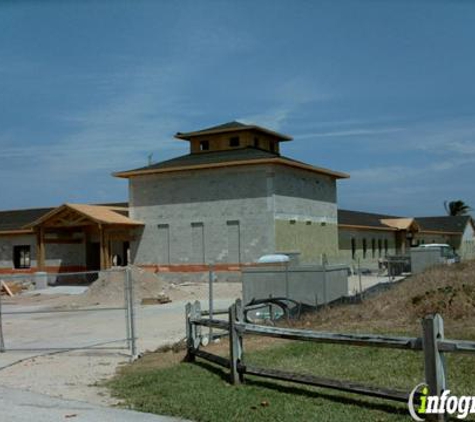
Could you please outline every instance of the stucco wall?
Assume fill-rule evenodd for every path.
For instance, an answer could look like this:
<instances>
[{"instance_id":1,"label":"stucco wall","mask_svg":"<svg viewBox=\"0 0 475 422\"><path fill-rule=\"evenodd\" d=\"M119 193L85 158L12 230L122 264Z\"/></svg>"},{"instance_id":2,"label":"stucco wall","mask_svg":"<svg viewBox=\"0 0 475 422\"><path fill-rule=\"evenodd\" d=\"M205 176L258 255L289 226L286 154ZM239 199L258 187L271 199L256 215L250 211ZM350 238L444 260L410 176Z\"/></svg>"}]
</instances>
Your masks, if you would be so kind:
<instances>
[{"instance_id":1,"label":"stucco wall","mask_svg":"<svg viewBox=\"0 0 475 422\"><path fill-rule=\"evenodd\" d=\"M433 243L448 244L457 250L460 248L460 244L461 236L457 236L441 234L427 233L416 233L414 236L414 241L420 244L429 244Z\"/></svg>"},{"instance_id":2,"label":"stucco wall","mask_svg":"<svg viewBox=\"0 0 475 422\"><path fill-rule=\"evenodd\" d=\"M336 196L336 181L328 176L320 175L302 170L289 168L276 168L273 183L275 215L276 250L282 252L300 252L300 263L320 263L322 254L329 256L337 255L338 251L337 215Z\"/></svg>"},{"instance_id":3,"label":"stucco wall","mask_svg":"<svg viewBox=\"0 0 475 422\"><path fill-rule=\"evenodd\" d=\"M255 261L261 254L274 252L274 233L272 204L269 200L267 177L269 166L250 166L215 170L203 170L151 175L132 178L130 182L130 213L132 218L147 223L142 231L138 231L137 240L131 243L131 253L133 262L138 265L155 264L195 264L205 262L222 262L243 263Z\"/></svg>"},{"instance_id":4,"label":"stucco wall","mask_svg":"<svg viewBox=\"0 0 475 422\"><path fill-rule=\"evenodd\" d=\"M276 225L276 247L277 252L300 252L299 261L302 263L320 263L323 253L328 257L335 257L338 253L338 245L337 241L338 237L337 228L336 224L324 224L317 222L310 222L282 220L277 219L275 223Z\"/></svg>"},{"instance_id":5,"label":"stucco wall","mask_svg":"<svg viewBox=\"0 0 475 422\"><path fill-rule=\"evenodd\" d=\"M386 256L386 252L384 246L384 241L388 240L388 255L392 255L396 254L396 237L395 232L375 230L360 230L345 228L339 228L339 256L342 263L349 264L351 265L356 263L356 259L359 258L362 266L374 269L378 267L378 259ZM354 238L356 243L356 247L355 260L353 260L352 254L351 239ZM363 250L363 239L366 239L367 248L366 257L364 257ZM373 256L372 243L373 238L375 241L375 252ZM378 241L381 241L381 251L380 253Z\"/></svg>"}]
</instances>

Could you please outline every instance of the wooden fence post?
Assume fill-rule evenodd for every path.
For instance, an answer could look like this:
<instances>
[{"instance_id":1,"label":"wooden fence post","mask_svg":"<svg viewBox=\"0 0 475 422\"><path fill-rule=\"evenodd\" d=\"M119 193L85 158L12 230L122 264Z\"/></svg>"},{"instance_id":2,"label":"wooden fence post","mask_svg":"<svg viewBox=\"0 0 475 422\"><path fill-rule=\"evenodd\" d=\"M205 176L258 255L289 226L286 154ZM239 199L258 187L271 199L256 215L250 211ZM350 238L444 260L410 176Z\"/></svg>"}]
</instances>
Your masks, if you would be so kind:
<instances>
[{"instance_id":1,"label":"wooden fence post","mask_svg":"<svg viewBox=\"0 0 475 422\"><path fill-rule=\"evenodd\" d=\"M423 345L424 357L425 381L428 386L430 395L435 395L440 397L442 393L446 388L446 382L445 359L442 353L438 349L438 340L444 340L444 331L443 318L438 314L426 316L422 321L423 331ZM435 415L433 420L442 421L446 420L446 414Z\"/></svg>"},{"instance_id":2,"label":"wooden fence post","mask_svg":"<svg viewBox=\"0 0 475 422\"><path fill-rule=\"evenodd\" d=\"M185 361L190 362L195 362L194 347L193 348L194 341L194 334L193 325L191 322L191 316L194 310L194 305L188 302L185 307L186 329L186 339L187 353L185 357Z\"/></svg>"},{"instance_id":3,"label":"wooden fence post","mask_svg":"<svg viewBox=\"0 0 475 422\"><path fill-rule=\"evenodd\" d=\"M243 322L243 312L241 300L239 298L229 309L229 328L230 350L230 380L232 384L240 384L243 380L243 374L239 372L238 367L239 364L242 360L242 337L236 328L236 322Z\"/></svg>"},{"instance_id":4,"label":"wooden fence post","mask_svg":"<svg viewBox=\"0 0 475 422\"><path fill-rule=\"evenodd\" d=\"M185 358L187 362L195 362L195 356L194 352L198 349L201 341L201 327L196 325L191 322L192 319L197 319L201 318L201 307L200 302L196 301L195 303L187 303L186 308L186 334L187 354Z\"/></svg>"}]
</instances>

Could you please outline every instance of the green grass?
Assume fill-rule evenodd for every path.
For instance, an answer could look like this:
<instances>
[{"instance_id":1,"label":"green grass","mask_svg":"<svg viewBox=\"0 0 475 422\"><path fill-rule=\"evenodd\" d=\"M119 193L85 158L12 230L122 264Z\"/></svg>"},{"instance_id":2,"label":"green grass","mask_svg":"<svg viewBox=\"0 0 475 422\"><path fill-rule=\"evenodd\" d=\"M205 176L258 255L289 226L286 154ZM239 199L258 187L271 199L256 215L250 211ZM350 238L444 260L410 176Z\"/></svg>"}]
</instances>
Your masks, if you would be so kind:
<instances>
[{"instance_id":1,"label":"green grass","mask_svg":"<svg viewBox=\"0 0 475 422\"><path fill-rule=\"evenodd\" d=\"M114 395L123 399L128 407L141 411L178 416L196 421L349 421L409 421L406 405L327 389L314 388L248 376L244 385L232 387L227 381L228 371L198 360L197 363L176 363L166 368L156 369L141 365L129 367L108 384ZM423 380L422 354L417 352L296 342L290 342L263 350L247 353L244 358L245 362L259 366L322 376L335 379L351 380L382 387L403 389L409 391ZM447 360L449 376L448 384L453 393L473 395L475 391L475 360L474 356L448 355Z\"/></svg>"}]
</instances>

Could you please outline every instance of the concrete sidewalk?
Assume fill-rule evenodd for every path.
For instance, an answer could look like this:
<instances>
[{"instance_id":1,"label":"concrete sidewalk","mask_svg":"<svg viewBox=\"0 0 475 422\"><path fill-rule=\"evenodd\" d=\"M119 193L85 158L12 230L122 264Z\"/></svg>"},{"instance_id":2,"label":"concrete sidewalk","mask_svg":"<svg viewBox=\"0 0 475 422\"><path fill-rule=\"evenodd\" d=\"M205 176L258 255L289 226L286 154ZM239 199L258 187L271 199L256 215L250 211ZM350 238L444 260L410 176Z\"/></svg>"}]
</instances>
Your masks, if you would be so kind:
<instances>
[{"instance_id":1,"label":"concrete sidewalk","mask_svg":"<svg viewBox=\"0 0 475 422\"><path fill-rule=\"evenodd\" d=\"M77 422L176 422L184 420L170 417L160 416L132 411L98 406L83 402L54 398L49 396L11 388L0 387L0 420L14 422L51 422L67 420Z\"/></svg>"},{"instance_id":2,"label":"concrete sidewalk","mask_svg":"<svg viewBox=\"0 0 475 422\"><path fill-rule=\"evenodd\" d=\"M93 311L80 313L4 315L3 324L7 353L0 353L0 386L16 388L67 399L77 400L100 405L114 405L117 401L109 396L107 390L103 387L96 385L98 381L111 378L115 373L118 366L128 361L128 350L80 350L47 356L46 351L10 351L17 348L60 347L58 346L77 347L114 339L125 338L125 319L123 311L98 312ZM137 317L138 351L154 350L158 347L176 342L185 337L185 300L158 306L137 306ZM3 310L17 312L26 310L43 309L43 305L4 305ZM226 308L234 301L231 299L216 299L215 308ZM207 301L201 301L204 309L208 307Z\"/></svg>"}]
</instances>

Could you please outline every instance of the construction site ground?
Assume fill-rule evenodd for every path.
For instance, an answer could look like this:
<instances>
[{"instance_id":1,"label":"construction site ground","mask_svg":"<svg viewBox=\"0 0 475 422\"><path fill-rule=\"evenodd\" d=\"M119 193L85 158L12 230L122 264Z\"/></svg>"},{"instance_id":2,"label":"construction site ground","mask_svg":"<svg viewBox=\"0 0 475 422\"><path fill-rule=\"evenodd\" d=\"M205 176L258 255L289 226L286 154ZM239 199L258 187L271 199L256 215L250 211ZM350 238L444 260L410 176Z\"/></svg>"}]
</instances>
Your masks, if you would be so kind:
<instances>
[{"instance_id":1,"label":"construction site ground","mask_svg":"<svg viewBox=\"0 0 475 422\"><path fill-rule=\"evenodd\" d=\"M78 350L58 353L53 351L7 351L11 349L30 348L81 347L126 337L125 311L117 310L104 312L96 310L105 307L124 306L123 284L114 279L98 280L84 293L84 288L60 286L51 288L46 292L29 292L10 298L2 297L2 312L16 312L38 310L97 309L89 312L52 313L14 315L3 315L3 330L7 352L0 354L0 386L15 388L62 398L89 402L95 404L112 405L116 403L100 385L101 381L113 376L118 366L129 362L128 350ZM159 281L151 274L136 274L135 279L137 349L139 353L154 350L161 346L182 340L185 332L184 319L185 304L189 301L200 300L207 308L208 286L202 283L175 285ZM215 307L227 307L237 298L241 297L241 283L215 283L214 288ZM166 295L172 302L159 305L141 305L141 299Z\"/></svg>"},{"instance_id":2,"label":"construction site ground","mask_svg":"<svg viewBox=\"0 0 475 422\"><path fill-rule=\"evenodd\" d=\"M93 309L97 311L86 312L3 315L3 329L7 353L0 353L0 386L30 391L56 397L110 406L117 403L101 385L101 381L112 377L119 366L128 363L128 350L80 350L63 352L31 351L8 351L8 349L27 348L80 347L125 338L125 311L119 310L103 312L97 309L124 305L124 293L121 273L97 279L90 287L58 286L42 291L27 292L8 299L2 298L3 312L60 309L58 310ZM194 283L176 284L163 282L157 276L134 269L134 278L136 306L137 348L139 353L155 350L160 347L180 340L185 336L184 315L185 304L190 301L201 300L203 308L208 309L208 285L204 283ZM214 283L214 308L225 308L242 295L241 283ZM172 301L166 304L141 305L141 299L160 296L167 296ZM362 284L364 289L388 279L364 276ZM359 288L359 278L354 276L349 279L349 295Z\"/></svg>"}]
</instances>

